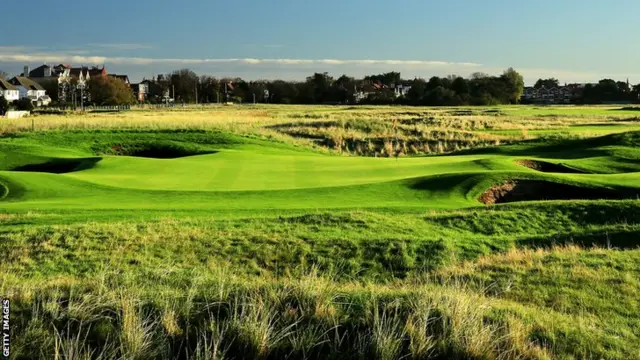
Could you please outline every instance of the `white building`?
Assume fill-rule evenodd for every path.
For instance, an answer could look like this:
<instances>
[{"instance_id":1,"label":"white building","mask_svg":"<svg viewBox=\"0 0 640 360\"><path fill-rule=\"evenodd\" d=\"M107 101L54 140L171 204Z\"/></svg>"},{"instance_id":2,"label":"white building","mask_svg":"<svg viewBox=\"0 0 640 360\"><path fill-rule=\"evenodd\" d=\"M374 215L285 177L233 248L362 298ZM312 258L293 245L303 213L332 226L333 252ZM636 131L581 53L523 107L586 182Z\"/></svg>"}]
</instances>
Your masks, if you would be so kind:
<instances>
[{"instance_id":1,"label":"white building","mask_svg":"<svg viewBox=\"0 0 640 360\"><path fill-rule=\"evenodd\" d=\"M4 97L8 102L12 102L18 100L19 98L19 92L18 88L13 85L5 80L1 78L0 79L0 97Z\"/></svg>"},{"instance_id":2,"label":"white building","mask_svg":"<svg viewBox=\"0 0 640 360\"><path fill-rule=\"evenodd\" d=\"M394 87L394 93L396 97L402 97L407 96L407 95L411 89L411 85L397 84Z\"/></svg>"},{"instance_id":3,"label":"white building","mask_svg":"<svg viewBox=\"0 0 640 360\"><path fill-rule=\"evenodd\" d=\"M9 81L9 82L17 88L19 92L19 99L27 98L31 100L34 104L40 106L45 105L43 106L49 105L51 101L50 97L46 95L46 91L41 85L34 81L26 77L15 77Z\"/></svg>"}]
</instances>

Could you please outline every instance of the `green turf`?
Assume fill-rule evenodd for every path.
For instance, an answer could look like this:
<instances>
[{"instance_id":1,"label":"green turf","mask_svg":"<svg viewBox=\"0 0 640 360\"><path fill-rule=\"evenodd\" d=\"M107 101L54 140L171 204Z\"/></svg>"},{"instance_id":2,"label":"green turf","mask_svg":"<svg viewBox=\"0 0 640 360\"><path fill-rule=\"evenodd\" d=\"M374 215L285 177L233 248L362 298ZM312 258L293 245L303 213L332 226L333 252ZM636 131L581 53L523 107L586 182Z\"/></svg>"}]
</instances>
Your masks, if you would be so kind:
<instances>
[{"instance_id":1,"label":"green turf","mask_svg":"<svg viewBox=\"0 0 640 360\"><path fill-rule=\"evenodd\" d=\"M285 145L269 148L265 142L216 133L199 132L77 133L70 132L33 134L0 140L0 150L4 157L0 180L6 190L0 206L6 210L89 209L188 209L192 210L265 209L307 209L408 207L430 209L453 209L480 206L478 198L488 187L510 178L529 178L590 186L626 188L632 193L639 188L638 163L638 133L627 133L589 140L575 140L569 145L540 144L536 143L483 150L471 155L430 156L407 158L369 158L325 155ZM567 164L589 174L562 174L544 173L517 165L516 159L535 159ZM119 151L142 152L144 157L107 155ZM167 156L176 158L148 158L152 156Z\"/></svg>"}]
</instances>

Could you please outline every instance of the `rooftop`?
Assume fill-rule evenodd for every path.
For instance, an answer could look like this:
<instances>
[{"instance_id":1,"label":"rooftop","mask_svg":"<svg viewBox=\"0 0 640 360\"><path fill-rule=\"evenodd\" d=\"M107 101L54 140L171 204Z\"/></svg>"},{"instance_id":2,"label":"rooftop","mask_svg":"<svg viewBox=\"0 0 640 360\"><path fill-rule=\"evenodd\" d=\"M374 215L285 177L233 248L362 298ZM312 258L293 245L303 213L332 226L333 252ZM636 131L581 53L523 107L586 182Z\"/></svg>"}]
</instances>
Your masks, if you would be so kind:
<instances>
[{"instance_id":1,"label":"rooftop","mask_svg":"<svg viewBox=\"0 0 640 360\"><path fill-rule=\"evenodd\" d=\"M9 81L12 84L16 86L22 86L29 90L36 90L43 91L44 89L41 85L34 81L26 77L22 77L18 76L19 77L15 77Z\"/></svg>"},{"instance_id":2,"label":"rooftop","mask_svg":"<svg viewBox=\"0 0 640 360\"><path fill-rule=\"evenodd\" d=\"M1 78L0 79L0 90L17 90L17 88L13 85L7 81Z\"/></svg>"}]
</instances>

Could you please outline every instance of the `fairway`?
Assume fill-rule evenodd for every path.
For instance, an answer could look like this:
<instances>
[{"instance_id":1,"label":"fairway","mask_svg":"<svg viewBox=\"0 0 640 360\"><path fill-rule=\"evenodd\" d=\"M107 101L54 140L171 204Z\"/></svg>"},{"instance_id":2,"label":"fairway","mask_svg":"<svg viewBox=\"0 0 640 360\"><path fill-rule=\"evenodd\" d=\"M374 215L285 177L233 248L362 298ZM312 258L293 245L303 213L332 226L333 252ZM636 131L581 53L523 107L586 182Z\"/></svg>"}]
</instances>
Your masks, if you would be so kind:
<instances>
[{"instance_id":1,"label":"fairway","mask_svg":"<svg viewBox=\"0 0 640 360\"><path fill-rule=\"evenodd\" d=\"M539 359L564 358L640 359L640 309L637 300L640 289L640 121L621 109L600 107L559 107L439 108L292 106L217 107L170 110L139 110L114 114L46 115L0 122L0 260L3 265L0 289L11 297L16 316L14 353L29 359L32 347L45 359L72 348L83 354L121 354L137 340L147 345L127 349L132 358L161 358L170 353L187 360L204 346L202 333L225 344L228 358L253 358L257 351L266 351L261 358L319 358L334 351L336 359L355 352L377 357L382 336L408 358ZM73 337L81 333L91 340L76 349ZM433 350L420 353L417 344ZM397 119L400 131L391 131Z\"/></svg>"},{"instance_id":2,"label":"fairway","mask_svg":"<svg viewBox=\"0 0 640 360\"><path fill-rule=\"evenodd\" d=\"M46 210L51 208L122 209L307 209L403 207L431 209L440 208L455 209L482 205L478 199L491 186L512 179L537 179L554 183L574 183L578 185L626 189L628 198L634 198L640 179L635 172L638 168L635 159L640 158L636 145L639 137L633 132L603 137L600 142L574 141L575 153L571 146L561 149L536 145L505 146L497 153L491 149L471 155L456 155L383 158L339 156L286 147L269 148L269 144L235 136L225 143L219 143L220 133L197 133L204 145L184 142L189 132L162 134L162 141L194 147L191 151L210 153L202 155L189 155L188 151L176 158L163 158L163 148L150 150L142 156L104 156L71 146L76 140L72 131L55 141L66 143L66 149L47 144L47 133L38 133L15 139L4 139L0 144L4 157L11 160L0 173L0 182L5 189L1 206L6 209ZM577 170L574 174L544 172L521 165L523 159L568 165ZM137 144L151 133L137 133L124 146ZM100 141L106 134L89 132L76 135Z\"/></svg>"}]
</instances>

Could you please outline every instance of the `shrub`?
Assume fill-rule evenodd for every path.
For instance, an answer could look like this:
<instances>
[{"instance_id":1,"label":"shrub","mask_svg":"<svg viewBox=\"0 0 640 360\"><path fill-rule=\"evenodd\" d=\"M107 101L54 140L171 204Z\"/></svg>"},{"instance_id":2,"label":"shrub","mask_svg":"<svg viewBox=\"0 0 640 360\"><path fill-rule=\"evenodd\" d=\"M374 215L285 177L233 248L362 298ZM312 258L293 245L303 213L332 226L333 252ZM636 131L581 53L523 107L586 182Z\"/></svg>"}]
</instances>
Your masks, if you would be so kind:
<instances>
[{"instance_id":1,"label":"shrub","mask_svg":"<svg viewBox=\"0 0 640 360\"><path fill-rule=\"evenodd\" d=\"M26 98L21 99L14 102L16 108L20 111L32 111L34 108L33 104L30 99Z\"/></svg>"},{"instance_id":2,"label":"shrub","mask_svg":"<svg viewBox=\"0 0 640 360\"><path fill-rule=\"evenodd\" d=\"M0 115L4 115L9 108L9 104L7 100L4 97L0 97Z\"/></svg>"}]
</instances>

